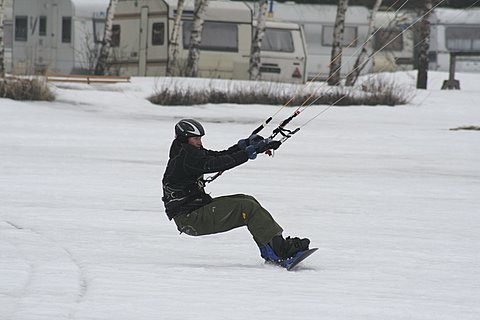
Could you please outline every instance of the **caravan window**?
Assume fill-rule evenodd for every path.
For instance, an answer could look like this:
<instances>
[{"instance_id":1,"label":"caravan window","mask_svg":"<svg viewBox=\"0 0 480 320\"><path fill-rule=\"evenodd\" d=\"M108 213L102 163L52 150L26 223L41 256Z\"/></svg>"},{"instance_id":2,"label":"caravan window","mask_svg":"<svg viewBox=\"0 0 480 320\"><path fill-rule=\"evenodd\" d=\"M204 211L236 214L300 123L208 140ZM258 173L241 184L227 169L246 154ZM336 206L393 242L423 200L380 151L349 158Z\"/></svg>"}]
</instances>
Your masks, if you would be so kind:
<instances>
[{"instance_id":1,"label":"caravan window","mask_svg":"<svg viewBox=\"0 0 480 320\"><path fill-rule=\"evenodd\" d=\"M62 17L62 43L69 43L71 42L72 24L72 18L70 17Z\"/></svg>"},{"instance_id":2,"label":"caravan window","mask_svg":"<svg viewBox=\"0 0 480 320\"><path fill-rule=\"evenodd\" d=\"M345 47L349 46L350 47L356 47L357 45L357 27L346 26L344 30L342 46ZM334 27L332 26L323 26L322 31L322 45L325 46L332 46L333 44L333 39Z\"/></svg>"},{"instance_id":3,"label":"caravan window","mask_svg":"<svg viewBox=\"0 0 480 320\"><path fill-rule=\"evenodd\" d=\"M388 29L382 28L377 30L374 37L374 47L375 51L381 50L399 51L403 50L403 44L402 29L397 28L393 29Z\"/></svg>"},{"instance_id":4,"label":"caravan window","mask_svg":"<svg viewBox=\"0 0 480 320\"><path fill-rule=\"evenodd\" d=\"M119 47L120 45L121 26L117 24L114 24L112 27L112 31L111 46L114 47Z\"/></svg>"},{"instance_id":5,"label":"caravan window","mask_svg":"<svg viewBox=\"0 0 480 320\"><path fill-rule=\"evenodd\" d=\"M319 31L322 27L318 24L306 24L304 25L305 35L306 41L308 45L308 52L312 54L318 54L322 53L322 46L321 35Z\"/></svg>"},{"instance_id":6,"label":"caravan window","mask_svg":"<svg viewBox=\"0 0 480 320\"><path fill-rule=\"evenodd\" d=\"M238 35L237 24L233 23L218 22L206 21L203 26L202 36L202 40L200 45L200 49L205 50L219 51L238 52ZM191 30L193 25L193 21L183 21L183 48L189 48L190 42Z\"/></svg>"},{"instance_id":7,"label":"caravan window","mask_svg":"<svg viewBox=\"0 0 480 320\"><path fill-rule=\"evenodd\" d=\"M446 45L449 50L460 51L480 51L480 27L476 26L468 26L462 27L446 27Z\"/></svg>"},{"instance_id":8,"label":"caravan window","mask_svg":"<svg viewBox=\"0 0 480 320\"><path fill-rule=\"evenodd\" d=\"M46 36L47 30L47 17L45 16L40 16L39 29L39 36Z\"/></svg>"},{"instance_id":9,"label":"caravan window","mask_svg":"<svg viewBox=\"0 0 480 320\"><path fill-rule=\"evenodd\" d=\"M152 28L152 45L164 45L165 23L153 23Z\"/></svg>"},{"instance_id":10,"label":"caravan window","mask_svg":"<svg viewBox=\"0 0 480 320\"><path fill-rule=\"evenodd\" d=\"M294 52L294 47L292 35L290 30L275 29L271 28L267 28L262 42L261 49L266 51L285 52Z\"/></svg>"},{"instance_id":11,"label":"caravan window","mask_svg":"<svg viewBox=\"0 0 480 320\"><path fill-rule=\"evenodd\" d=\"M27 41L28 29L28 17L26 16L18 16L16 17L15 18L15 41Z\"/></svg>"}]
</instances>

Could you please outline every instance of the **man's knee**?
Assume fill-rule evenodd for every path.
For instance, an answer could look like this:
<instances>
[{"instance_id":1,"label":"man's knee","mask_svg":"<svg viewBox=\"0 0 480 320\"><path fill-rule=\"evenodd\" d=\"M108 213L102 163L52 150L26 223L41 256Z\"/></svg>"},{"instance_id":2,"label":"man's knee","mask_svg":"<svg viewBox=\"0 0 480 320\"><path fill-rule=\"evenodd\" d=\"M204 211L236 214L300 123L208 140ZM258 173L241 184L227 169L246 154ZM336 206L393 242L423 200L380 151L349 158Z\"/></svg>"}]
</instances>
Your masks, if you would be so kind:
<instances>
[{"instance_id":1,"label":"man's knee","mask_svg":"<svg viewBox=\"0 0 480 320\"><path fill-rule=\"evenodd\" d=\"M193 212L188 214L175 217L174 220L177 226L177 228L180 233L184 233L191 236L197 236L201 235L202 231L198 229L202 227L203 226L196 225L198 224L197 213Z\"/></svg>"},{"instance_id":2,"label":"man's knee","mask_svg":"<svg viewBox=\"0 0 480 320\"><path fill-rule=\"evenodd\" d=\"M177 225L177 229L178 229L180 233L184 233L191 236L197 236L199 235L197 231L193 226L189 225Z\"/></svg>"}]
</instances>

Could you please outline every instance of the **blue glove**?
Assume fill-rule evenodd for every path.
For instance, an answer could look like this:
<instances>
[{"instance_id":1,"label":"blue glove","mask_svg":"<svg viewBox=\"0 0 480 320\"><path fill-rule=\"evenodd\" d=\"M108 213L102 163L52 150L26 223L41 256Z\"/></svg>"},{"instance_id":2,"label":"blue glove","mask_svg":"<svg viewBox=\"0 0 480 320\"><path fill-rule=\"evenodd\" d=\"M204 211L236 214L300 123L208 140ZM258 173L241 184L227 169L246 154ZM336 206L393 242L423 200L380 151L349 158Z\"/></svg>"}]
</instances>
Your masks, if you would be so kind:
<instances>
[{"instance_id":1,"label":"blue glove","mask_svg":"<svg viewBox=\"0 0 480 320\"><path fill-rule=\"evenodd\" d=\"M262 140L264 140L264 139L261 135L255 134L253 134L248 138L249 142L250 145L254 145Z\"/></svg>"},{"instance_id":2,"label":"blue glove","mask_svg":"<svg viewBox=\"0 0 480 320\"><path fill-rule=\"evenodd\" d=\"M261 140L255 144L253 146L257 154L258 153L264 153L265 151L273 149L274 150L278 149L278 148L281 144L281 142L280 141L276 141L270 138L266 138Z\"/></svg>"},{"instance_id":3,"label":"blue glove","mask_svg":"<svg viewBox=\"0 0 480 320\"><path fill-rule=\"evenodd\" d=\"M257 134L253 134L248 137L249 138L239 140L237 144L240 149L242 150L246 150L247 147L251 145L254 145L265 138Z\"/></svg>"},{"instance_id":4,"label":"blue glove","mask_svg":"<svg viewBox=\"0 0 480 320\"><path fill-rule=\"evenodd\" d=\"M250 145L246 147L245 150L247 153L247 155L250 160L254 160L257 156L257 153L254 146L252 145Z\"/></svg>"}]
</instances>

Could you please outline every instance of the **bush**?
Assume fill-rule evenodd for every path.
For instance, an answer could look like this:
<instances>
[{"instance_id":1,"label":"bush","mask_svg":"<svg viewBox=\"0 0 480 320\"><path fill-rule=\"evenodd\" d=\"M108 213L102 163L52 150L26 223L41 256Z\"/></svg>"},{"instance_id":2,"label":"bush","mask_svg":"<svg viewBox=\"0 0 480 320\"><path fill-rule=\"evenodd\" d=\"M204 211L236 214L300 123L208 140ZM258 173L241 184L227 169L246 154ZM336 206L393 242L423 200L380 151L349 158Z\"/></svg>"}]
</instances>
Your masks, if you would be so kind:
<instances>
[{"instance_id":1,"label":"bush","mask_svg":"<svg viewBox=\"0 0 480 320\"><path fill-rule=\"evenodd\" d=\"M44 80L36 78L29 79L25 78L13 78L11 79L0 79L0 97L7 98L15 100L25 100L48 101L53 101L55 97Z\"/></svg>"},{"instance_id":2,"label":"bush","mask_svg":"<svg viewBox=\"0 0 480 320\"><path fill-rule=\"evenodd\" d=\"M407 87L398 85L392 80L388 80L382 77L376 77L370 77L361 84L361 90L367 94L364 97L365 101L364 105L387 105L392 106L406 104L412 100L415 91Z\"/></svg>"},{"instance_id":3,"label":"bush","mask_svg":"<svg viewBox=\"0 0 480 320\"><path fill-rule=\"evenodd\" d=\"M178 80L173 83L164 83L160 89L157 89L155 94L149 98L152 103L162 105L191 105L211 103L227 103L250 104L283 104L287 97L282 93L271 86L260 86L254 89L249 87L248 82L230 82L228 87L221 89L216 80L211 80L207 86L196 86L192 83L185 84L182 80ZM228 82L222 82L223 85Z\"/></svg>"},{"instance_id":4,"label":"bush","mask_svg":"<svg viewBox=\"0 0 480 320\"><path fill-rule=\"evenodd\" d=\"M182 82L182 80L172 80L174 83L164 83L149 99L152 103L160 105L193 105L211 103L263 104L276 105L302 106L317 105L336 105L340 106L353 105L387 105L391 106L408 103L413 96L410 94L411 90L401 88L392 81L391 82L377 77L365 80L361 86L355 88L333 87L326 86L321 83L315 83L314 87L306 90L309 85L303 86L264 82L250 82L246 81L234 82L211 80L207 86L202 85L196 86L194 82Z\"/></svg>"}]
</instances>

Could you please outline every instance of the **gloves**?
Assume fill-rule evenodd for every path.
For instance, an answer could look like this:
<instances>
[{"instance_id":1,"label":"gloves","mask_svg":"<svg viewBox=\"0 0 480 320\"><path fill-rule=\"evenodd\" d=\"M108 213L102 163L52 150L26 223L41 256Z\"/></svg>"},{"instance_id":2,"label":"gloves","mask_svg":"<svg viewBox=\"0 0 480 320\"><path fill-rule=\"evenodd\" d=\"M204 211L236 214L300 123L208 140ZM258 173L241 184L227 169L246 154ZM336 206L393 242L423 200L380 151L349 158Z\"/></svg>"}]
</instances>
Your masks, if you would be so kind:
<instances>
[{"instance_id":1,"label":"gloves","mask_svg":"<svg viewBox=\"0 0 480 320\"><path fill-rule=\"evenodd\" d=\"M247 153L247 155L250 160L254 160L257 156L257 153L254 146L253 145L249 145L249 146L245 148L245 150Z\"/></svg>"},{"instance_id":2,"label":"gloves","mask_svg":"<svg viewBox=\"0 0 480 320\"><path fill-rule=\"evenodd\" d=\"M267 151L272 149L274 150L278 149L282 142L273 140L271 138L267 138L260 141L256 144L254 146L256 152L259 153L263 153Z\"/></svg>"},{"instance_id":3,"label":"gloves","mask_svg":"<svg viewBox=\"0 0 480 320\"><path fill-rule=\"evenodd\" d=\"M252 160L256 158L257 154L266 152L271 149L276 150L281 144L281 142L279 141L272 140L271 138L267 138L261 140L254 144L252 144L246 147L245 150L247 153L248 157Z\"/></svg>"},{"instance_id":4,"label":"gloves","mask_svg":"<svg viewBox=\"0 0 480 320\"><path fill-rule=\"evenodd\" d=\"M257 134L253 134L248 137L249 138L239 140L237 144L240 149L245 151L248 146L257 144L259 142L264 139L263 137Z\"/></svg>"}]
</instances>

